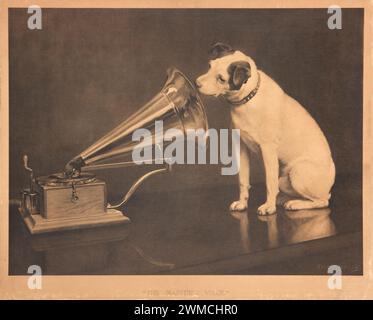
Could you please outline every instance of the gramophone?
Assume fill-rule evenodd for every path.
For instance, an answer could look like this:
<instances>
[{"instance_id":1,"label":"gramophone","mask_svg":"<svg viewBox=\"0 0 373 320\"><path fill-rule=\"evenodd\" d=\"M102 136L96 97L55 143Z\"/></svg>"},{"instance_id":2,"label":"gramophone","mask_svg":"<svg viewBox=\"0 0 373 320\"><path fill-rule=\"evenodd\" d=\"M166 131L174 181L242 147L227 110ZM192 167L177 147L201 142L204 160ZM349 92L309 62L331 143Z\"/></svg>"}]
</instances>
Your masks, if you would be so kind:
<instances>
[{"instance_id":1,"label":"gramophone","mask_svg":"<svg viewBox=\"0 0 373 320\"><path fill-rule=\"evenodd\" d=\"M112 205L107 203L107 190L106 183L91 172L102 169L110 169L127 167L137 165L130 157L137 143L132 140L132 135L138 128L149 129L152 135L151 143L154 144L156 132L155 121L163 120L163 129L172 128L178 129L185 134L188 129L203 129L206 133L208 127L204 107L195 88L185 75L175 68L169 68L168 77L161 91L135 113L67 163L62 173L35 178L33 171L29 166L27 155L23 159L25 168L30 176L29 186L23 190L21 204L19 210L28 228L31 233L42 233L61 230L83 228L122 223L127 223L131 220L118 209L126 204L139 186L148 178L153 175L169 171L171 166L166 163L160 168L148 172L135 181L119 203Z\"/></svg>"}]
</instances>

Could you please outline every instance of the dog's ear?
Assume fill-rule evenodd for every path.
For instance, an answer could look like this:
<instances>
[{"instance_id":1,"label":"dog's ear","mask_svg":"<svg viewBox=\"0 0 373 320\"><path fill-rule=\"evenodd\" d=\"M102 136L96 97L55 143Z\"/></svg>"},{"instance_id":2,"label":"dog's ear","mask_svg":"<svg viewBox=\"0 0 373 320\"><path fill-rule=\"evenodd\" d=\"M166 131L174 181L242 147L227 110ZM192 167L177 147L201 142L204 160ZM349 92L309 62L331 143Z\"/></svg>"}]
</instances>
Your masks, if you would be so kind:
<instances>
[{"instance_id":1,"label":"dog's ear","mask_svg":"<svg viewBox=\"0 0 373 320\"><path fill-rule=\"evenodd\" d=\"M209 58L210 60L214 60L233 53L235 51L229 45L219 42L212 44L209 51Z\"/></svg>"},{"instance_id":2,"label":"dog's ear","mask_svg":"<svg viewBox=\"0 0 373 320\"><path fill-rule=\"evenodd\" d=\"M231 90L239 90L242 86L243 84L247 82L251 75L251 68L249 63L245 61L236 61L238 62L231 63L228 68L229 80L228 82Z\"/></svg>"}]
</instances>

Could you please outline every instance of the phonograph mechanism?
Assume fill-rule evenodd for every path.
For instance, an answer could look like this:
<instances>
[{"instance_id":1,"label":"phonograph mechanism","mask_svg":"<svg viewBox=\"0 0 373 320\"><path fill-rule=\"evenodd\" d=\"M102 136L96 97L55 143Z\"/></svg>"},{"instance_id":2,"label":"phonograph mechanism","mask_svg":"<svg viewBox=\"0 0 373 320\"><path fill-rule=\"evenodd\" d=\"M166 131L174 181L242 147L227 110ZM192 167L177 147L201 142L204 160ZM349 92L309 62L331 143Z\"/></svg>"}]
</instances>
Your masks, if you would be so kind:
<instances>
[{"instance_id":1,"label":"phonograph mechanism","mask_svg":"<svg viewBox=\"0 0 373 320\"><path fill-rule=\"evenodd\" d=\"M170 167L166 162L162 168L153 170L145 174L136 181L118 204L114 205L107 204L107 192L106 183L88 171L121 168L136 165L132 158L132 152L136 146L131 138L136 129L147 129L153 135L149 147L156 145L155 138L157 133L154 125L155 121L163 121L163 129L173 128L184 134L190 129L203 129L206 133L208 128L204 107L194 87L187 77L175 68L168 69L168 77L161 91L136 112L111 131L105 135L67 163L62 173L36 178L35 179L33 171L28 165L28 157L24 156L24 167L30 174L30 185L22 191L22 200L19 210L28 228L31 233L41 233L61 230L83 228L122 223L127 223L131 221L117 209L126 204L139 186L148 178L153 175L169 171ZM112 162L119 157L129 161Z\"/></svg>"},{"instance_id":2,"label":"phonograph mechanism","mask_svg":"<svg viewBox=\"0 0 373 320\"><path fill-rule=\"evenodd\" d=\"M94 174L88 173L82 173L77 177L66 177L62 173L33 179L31 177L30 187L23 191L20 211L28 228L31 233L40 233L61 230L73 229L130 222L129 218L120 211L107 205L106 190L106 186L105 182L97 178ZM25 166L27 168L27 156L24 156Z\"/></svg>"}]
</instances>

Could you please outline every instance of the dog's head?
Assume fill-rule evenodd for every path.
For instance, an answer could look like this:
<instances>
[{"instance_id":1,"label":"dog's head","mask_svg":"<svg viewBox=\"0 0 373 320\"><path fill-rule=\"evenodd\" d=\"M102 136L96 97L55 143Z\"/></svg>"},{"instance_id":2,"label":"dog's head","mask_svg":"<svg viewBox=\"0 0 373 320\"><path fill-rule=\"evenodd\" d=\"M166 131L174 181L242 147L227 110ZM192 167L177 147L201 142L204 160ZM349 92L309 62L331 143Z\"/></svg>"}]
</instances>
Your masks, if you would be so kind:
<instances>
[{"instance_id":1,"label":"dog's head","mask_svg":"<svg viewBox=\"0 0 373 320\"><path fill-rule=\"evenodd\" d=\"M196 84L200 93L207 95L220 96L220 95L227 96L234 94L238 92L249 82L252 77L252 75L256 73L256 65L252 59L241 52L233 50L230 46L222 43L216 43L211 47L210 54L209 71L196 79Z\"/></svg>"}]
</instances>

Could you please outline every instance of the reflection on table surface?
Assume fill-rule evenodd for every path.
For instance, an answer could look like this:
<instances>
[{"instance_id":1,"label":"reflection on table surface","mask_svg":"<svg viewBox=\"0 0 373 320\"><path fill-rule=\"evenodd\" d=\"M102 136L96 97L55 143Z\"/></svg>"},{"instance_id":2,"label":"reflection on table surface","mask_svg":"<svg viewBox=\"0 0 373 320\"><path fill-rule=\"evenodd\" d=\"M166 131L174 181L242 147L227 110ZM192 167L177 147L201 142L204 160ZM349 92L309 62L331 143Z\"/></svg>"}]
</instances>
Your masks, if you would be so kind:
<instances>
[{"instance_id":1,"label":"reflection on table surface","mask_svg":"<svg viewBox=\"0 0 373 320\"><path fill-rule=\"evenodd\" d=\"M334 222L330 217L331 209L326 208L324 209L291 211L280 210L281 214L278 214L266 216L257 216L258 220L266 223L267 233L267 238L264 242L268 248L273 248L282 245L297 243L310 240L328 237L336 234L336 228ZM231 215L239 221L240 225L241 242L242 242L243 251L247 253L251 251L250 239L249 220L250 220L248 212L232 212ZM251 217L252 219L256 217Z\"/></svg>"},{"instance_id":2,"label":"reflection on table surface","mask_svg":"<svg viewBox=\"0 0 373 320\"><path fill-rule=\"evenodd\" d=\"M352 239L344 237L361 231L361 212L358 205L349 201L345 202L343 197L330 208L309 210L292 211L278 210L277 214L269 216L257 216L256 211L257 206L264 198L264 190L259 188L252 193L248 210L243 212L229 212L228 206L236 194L235 187L223 187L215 189L197 190L169 193L138 193L131 202L125 212L131 219L132 223L128 225L94 228L30 236L18 215L16 206L10 207L10 274L26 274L29 265L36 264L41 266L44 274L164 274L172 273L181 274L230 274L248 267L291 258L293 253L300 257L311 250L316 253L342 246Z\"/></svg>"}]
</instances>

